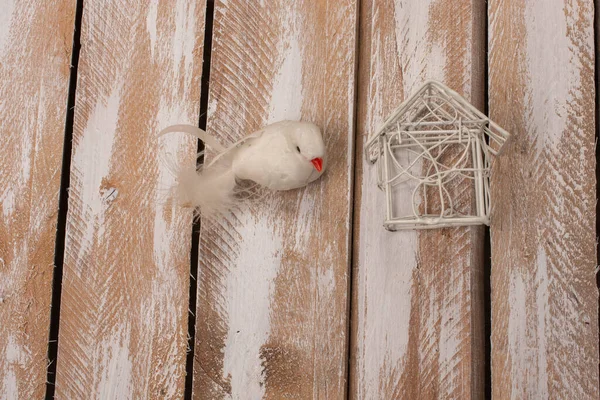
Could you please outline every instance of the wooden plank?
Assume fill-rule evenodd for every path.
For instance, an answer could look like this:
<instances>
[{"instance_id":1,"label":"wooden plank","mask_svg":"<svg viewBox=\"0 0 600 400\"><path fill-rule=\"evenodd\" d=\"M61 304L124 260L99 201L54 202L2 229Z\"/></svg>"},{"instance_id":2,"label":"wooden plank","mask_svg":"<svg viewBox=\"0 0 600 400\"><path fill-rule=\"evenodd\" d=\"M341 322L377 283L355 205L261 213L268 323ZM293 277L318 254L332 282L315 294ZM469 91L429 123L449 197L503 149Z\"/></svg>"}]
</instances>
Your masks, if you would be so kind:
<instances>
[{"instance_id":1,"label":"wooden plank","mask_svg":"<svg viewBox=\"0 0 600 400\"><path fill-rule=\"evenodd\" d=\"M550 398L597 399L599 383L598 354L598 292L595 281L596 251L595 208L596 204L595 151L594 8L593 1L578 0L566 2L492 0L489 7L490 71L490 112L493 119L513 134L514 138L493 171L492 280L492 394L495 399Z\"/></svg>"},{"instance_id":2,"label":"wooden plank","mask_svg":"<svg viewBox=\"0 0 600 400\"><path fill-rule=\"evenodd\" d=\"M322 178L305 189L276 193L212 225L204 224L201 232L199 268L194 398L344 398L346 385L350 217L356 43L357 3L353 0L250 2L243 0L216 2L215 9L208 130L225 141L230 142L268 123L284 119L302 119L314 122L322 128L329 159L328 171Z\"/></svg>"},{"instance_id":3,"label":"wooden plank","mask_svg":"<svg viewBox=\"0 0 600 400\"><path fill-rule=\"evenodd\" d=\"M484 2L469 0L411 0L363 0L361 8L358 121L357 161L351 342L350 398L409 399L460 399L483 398L483 350L482 253L483 237L481 228L457 228L421 232L409 231L387 232L383 227L386 200L376 184L376 168L368 163L363 154L363 145L368 135L378 128L393 109L429 79L442 81L463 95L479 108L483 105L483 76L485 21ZM455 194L465 192L458 198L463 206L469 207L471 199L464 187L455 187Z\"/></svg>"},{"instance_id":4,"label":"wooden plank","mask_svg":"<svg viewBox=\"0 0 600 400\"><path fill-rule=\"evenodd\" d=\"M180 162L195 163L196 141L183 135L157 138L159 129L174 123L198 123L205 1L151 2L135 0L126 1L87 2L84 8L73 139L70 191L60 324L56 393L58 398L182 398L184 389L192 214L183 210L168 196L168 188L175 180L166 164Z\"/></svg>"},{"instance_id":5,"label":"wooden plank","mask_svg":"<svg viewBox=\"0 0 600 400\"><path fill-rule=\"evenodd\" d=\"M75 0L30 1L5 1L0 2L0 134L3 140L0 149L0 399L43 398L46 386L48 340L55 244L61 169L75 11Z\"/></svg>"}]
</instances>

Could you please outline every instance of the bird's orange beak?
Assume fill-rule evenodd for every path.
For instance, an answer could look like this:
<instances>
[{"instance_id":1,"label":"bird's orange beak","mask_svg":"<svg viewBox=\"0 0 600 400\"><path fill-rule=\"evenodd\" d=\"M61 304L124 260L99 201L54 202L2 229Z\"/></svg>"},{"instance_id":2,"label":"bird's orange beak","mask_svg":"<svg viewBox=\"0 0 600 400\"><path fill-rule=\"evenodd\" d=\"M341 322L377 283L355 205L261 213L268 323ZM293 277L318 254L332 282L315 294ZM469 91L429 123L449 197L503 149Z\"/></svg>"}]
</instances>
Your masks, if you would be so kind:
<instances>
[{"instance_id":1,"label":"bird's orange beak","mask_svg":"<svg viewBox=\"0 0 600 400\"><path fill-rule=\"evenodd\" d=\"M315 158L311 160L311 162L317 171L320 172L322 171L322 167L323 161L321 158Z\"/></svg>"}]
</instances>

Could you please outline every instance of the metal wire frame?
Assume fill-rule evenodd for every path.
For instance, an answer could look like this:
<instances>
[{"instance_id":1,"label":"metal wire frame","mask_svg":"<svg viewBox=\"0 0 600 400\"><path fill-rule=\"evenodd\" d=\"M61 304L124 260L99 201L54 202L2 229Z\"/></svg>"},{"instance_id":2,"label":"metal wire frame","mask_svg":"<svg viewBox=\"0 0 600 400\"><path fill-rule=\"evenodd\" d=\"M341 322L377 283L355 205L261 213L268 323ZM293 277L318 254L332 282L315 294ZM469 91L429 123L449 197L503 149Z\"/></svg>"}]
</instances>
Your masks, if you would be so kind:
<instances>
[{"instance_id":1,"label":"metal wire frame","mask_svg":"<svg viewBox=\"0 0 600 400\"><path fill-rule=\"evenodd\" d=\"M377 164L378 185L386 194L386 219L383 224L388 230L405 229L419 229L488 224L491 204L489 179L491 155L498 155L509 134L476 109L459 95L438 82L429 81L390 116L379 130L368 139L365 151L368 159ZM461 195L455 188L468 186L473 193L475 206L471 212L460 210L454 197ZM396 209L399 203L407 201L406 190L411 190L409 213L399 214Z\"/></svg>"}]
</instances>

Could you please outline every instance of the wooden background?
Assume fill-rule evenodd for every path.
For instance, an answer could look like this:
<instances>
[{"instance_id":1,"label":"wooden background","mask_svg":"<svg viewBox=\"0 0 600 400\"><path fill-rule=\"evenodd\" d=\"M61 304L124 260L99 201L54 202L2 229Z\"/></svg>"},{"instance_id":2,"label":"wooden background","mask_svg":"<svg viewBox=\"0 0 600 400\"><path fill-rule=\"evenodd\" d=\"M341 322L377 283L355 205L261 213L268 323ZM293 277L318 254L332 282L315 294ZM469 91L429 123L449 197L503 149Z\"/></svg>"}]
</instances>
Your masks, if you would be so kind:
<instances>
[{"instance_id":1,"label":"wooden background","mask_svg":"<svg viewBox=\"0 0 600 400\"><path fill-rule=\"evenodd\" d=\"M594 5L592 0L410 0L247 1L243 0L135 0L94 2L83 0L0 0L0 281L0 399L35 399L53 395L65 399L189 398L206 399L483 399L598 398L600 392L596 239L596 95ZM374 170L362 156L364 140L398 104L427 79L438 79L462 94L514 136L494 168L490 257L485 257L485 228L460 228L423 232L388 232L383 229L383 194L376 188ZM167 164L194 164L197 142L181 134L157 139L158 130L173 123L196 123L205 112L208 131L226 145L272 121L301 118L321 125L328 152L328 169L323 178L303 190L270 194L265 200L214 224L201 223L196 279L190 279L193 214L176 206L167 193L174 179ZM50 325L58 329L58 354L54 357L48 340ZM67 207L59 207L61 177L69 189ZM484 289L491 278L491 309L486 311ZM463 187L454 193L463 205L472 203ZM68 117L68 97L74 98L73 122ZM76 10L82 13L81 26L75 27ZM491 334L491 348L485 346L486 334ZM81 50L72 46L80 34ZM190 302L190 285L198 291ZM68 79L76 66L76 82ZM57 223L66 212L66 226Z\"/></svg>"}]
</instances>

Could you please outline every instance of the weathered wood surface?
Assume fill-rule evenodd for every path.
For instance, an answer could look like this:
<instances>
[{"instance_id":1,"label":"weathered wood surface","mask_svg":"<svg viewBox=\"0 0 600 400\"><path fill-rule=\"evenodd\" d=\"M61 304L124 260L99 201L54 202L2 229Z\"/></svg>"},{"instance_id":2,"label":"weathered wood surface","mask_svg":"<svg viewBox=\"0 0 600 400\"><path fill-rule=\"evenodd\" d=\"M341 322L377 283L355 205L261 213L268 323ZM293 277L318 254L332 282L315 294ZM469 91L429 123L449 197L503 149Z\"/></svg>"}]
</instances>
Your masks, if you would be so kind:
<instances>
[{"instance_id":1,"label":"weathered wood surface","mask_svg":"<svg viewBox=\"0 0 600 400\"><path fill-rule=\"evenodd\" d=\"M167 194L174 177L167 166L178 162L195 163L196 141L190 137L176 136L156 137L160 129L172 123L198 123L205 1L150 2L134 0L116 1L86 2L84 8L73 139L73 149L61 311L56 388L56 397L68 399L145 398L182 398L184 389L192 215L178 206Z\"/></svg>"},{"instance_id":2,"label":"weathered wood surface","mask_svg":"<svg viewBox=\"0 0 600 400\"><path fill-rule=\"evenodd\" d=\"M0 399L24 399L43 398L45 392L51 295L60 180L75 12L75 0L31 1L9 1L0 2L0 193Z\"/></svg>"},{"instance_id":3,"label":"weathered wood surface","mask_svg":"<svg viewBox=\"0 0 600 400\"><path fill-rule=\"evenodd\" d=\"M489 72L490 114L495 121L511 132L514 137L506 152L493 170L492 259L492 393L494 399L552 398L597 399L599 385L598 352L598 292L595 280L596 257L595 216L595 108L593 2L580 0L567 2L492 0L489 7L490 28L489 32L490 52Z\"/></svg>"},{"instance_id":4,"label":"weathered wood surface","mask_svg":"<svg viewBox=\"0 0 600 400\"><path fill-rule=\"evenodd\" d=\"M343 398L346 391L350 216L356 43L357 3L353 0L250 2L243 0L216 2L215 10L208 131L228 143L271 122L286 119L301 119L314 122L322 128L329 159L328 171L322 178L305 189L271 194L265 199L213 225L204 224L201 232L198 292L194 395L197 399L242 398Z\"/></svg>"},{"instance_id":5,"label":"weathered wood surface","mask_svg":"<svg viewBox=\"0 0 600 400\"><path fill-rule=\"evenodd\" d=\"M360 50L355 218L351 345L350 396L356 399L466 399L483 398L482 230L473 228L447 229L417 233L413 231L386 232L383 227L385 209L383 193L377 188L375 167L369 164L363 154L364 141L402 101L427 80L434 79L444 82L481 108L484 94L483 77L485 18L484 3L480 1L364 0L361 6ZM463 191L459 201L467 207L471 200L466 189L458 186L457 191Z\"/></svg>"}]
</instances>

